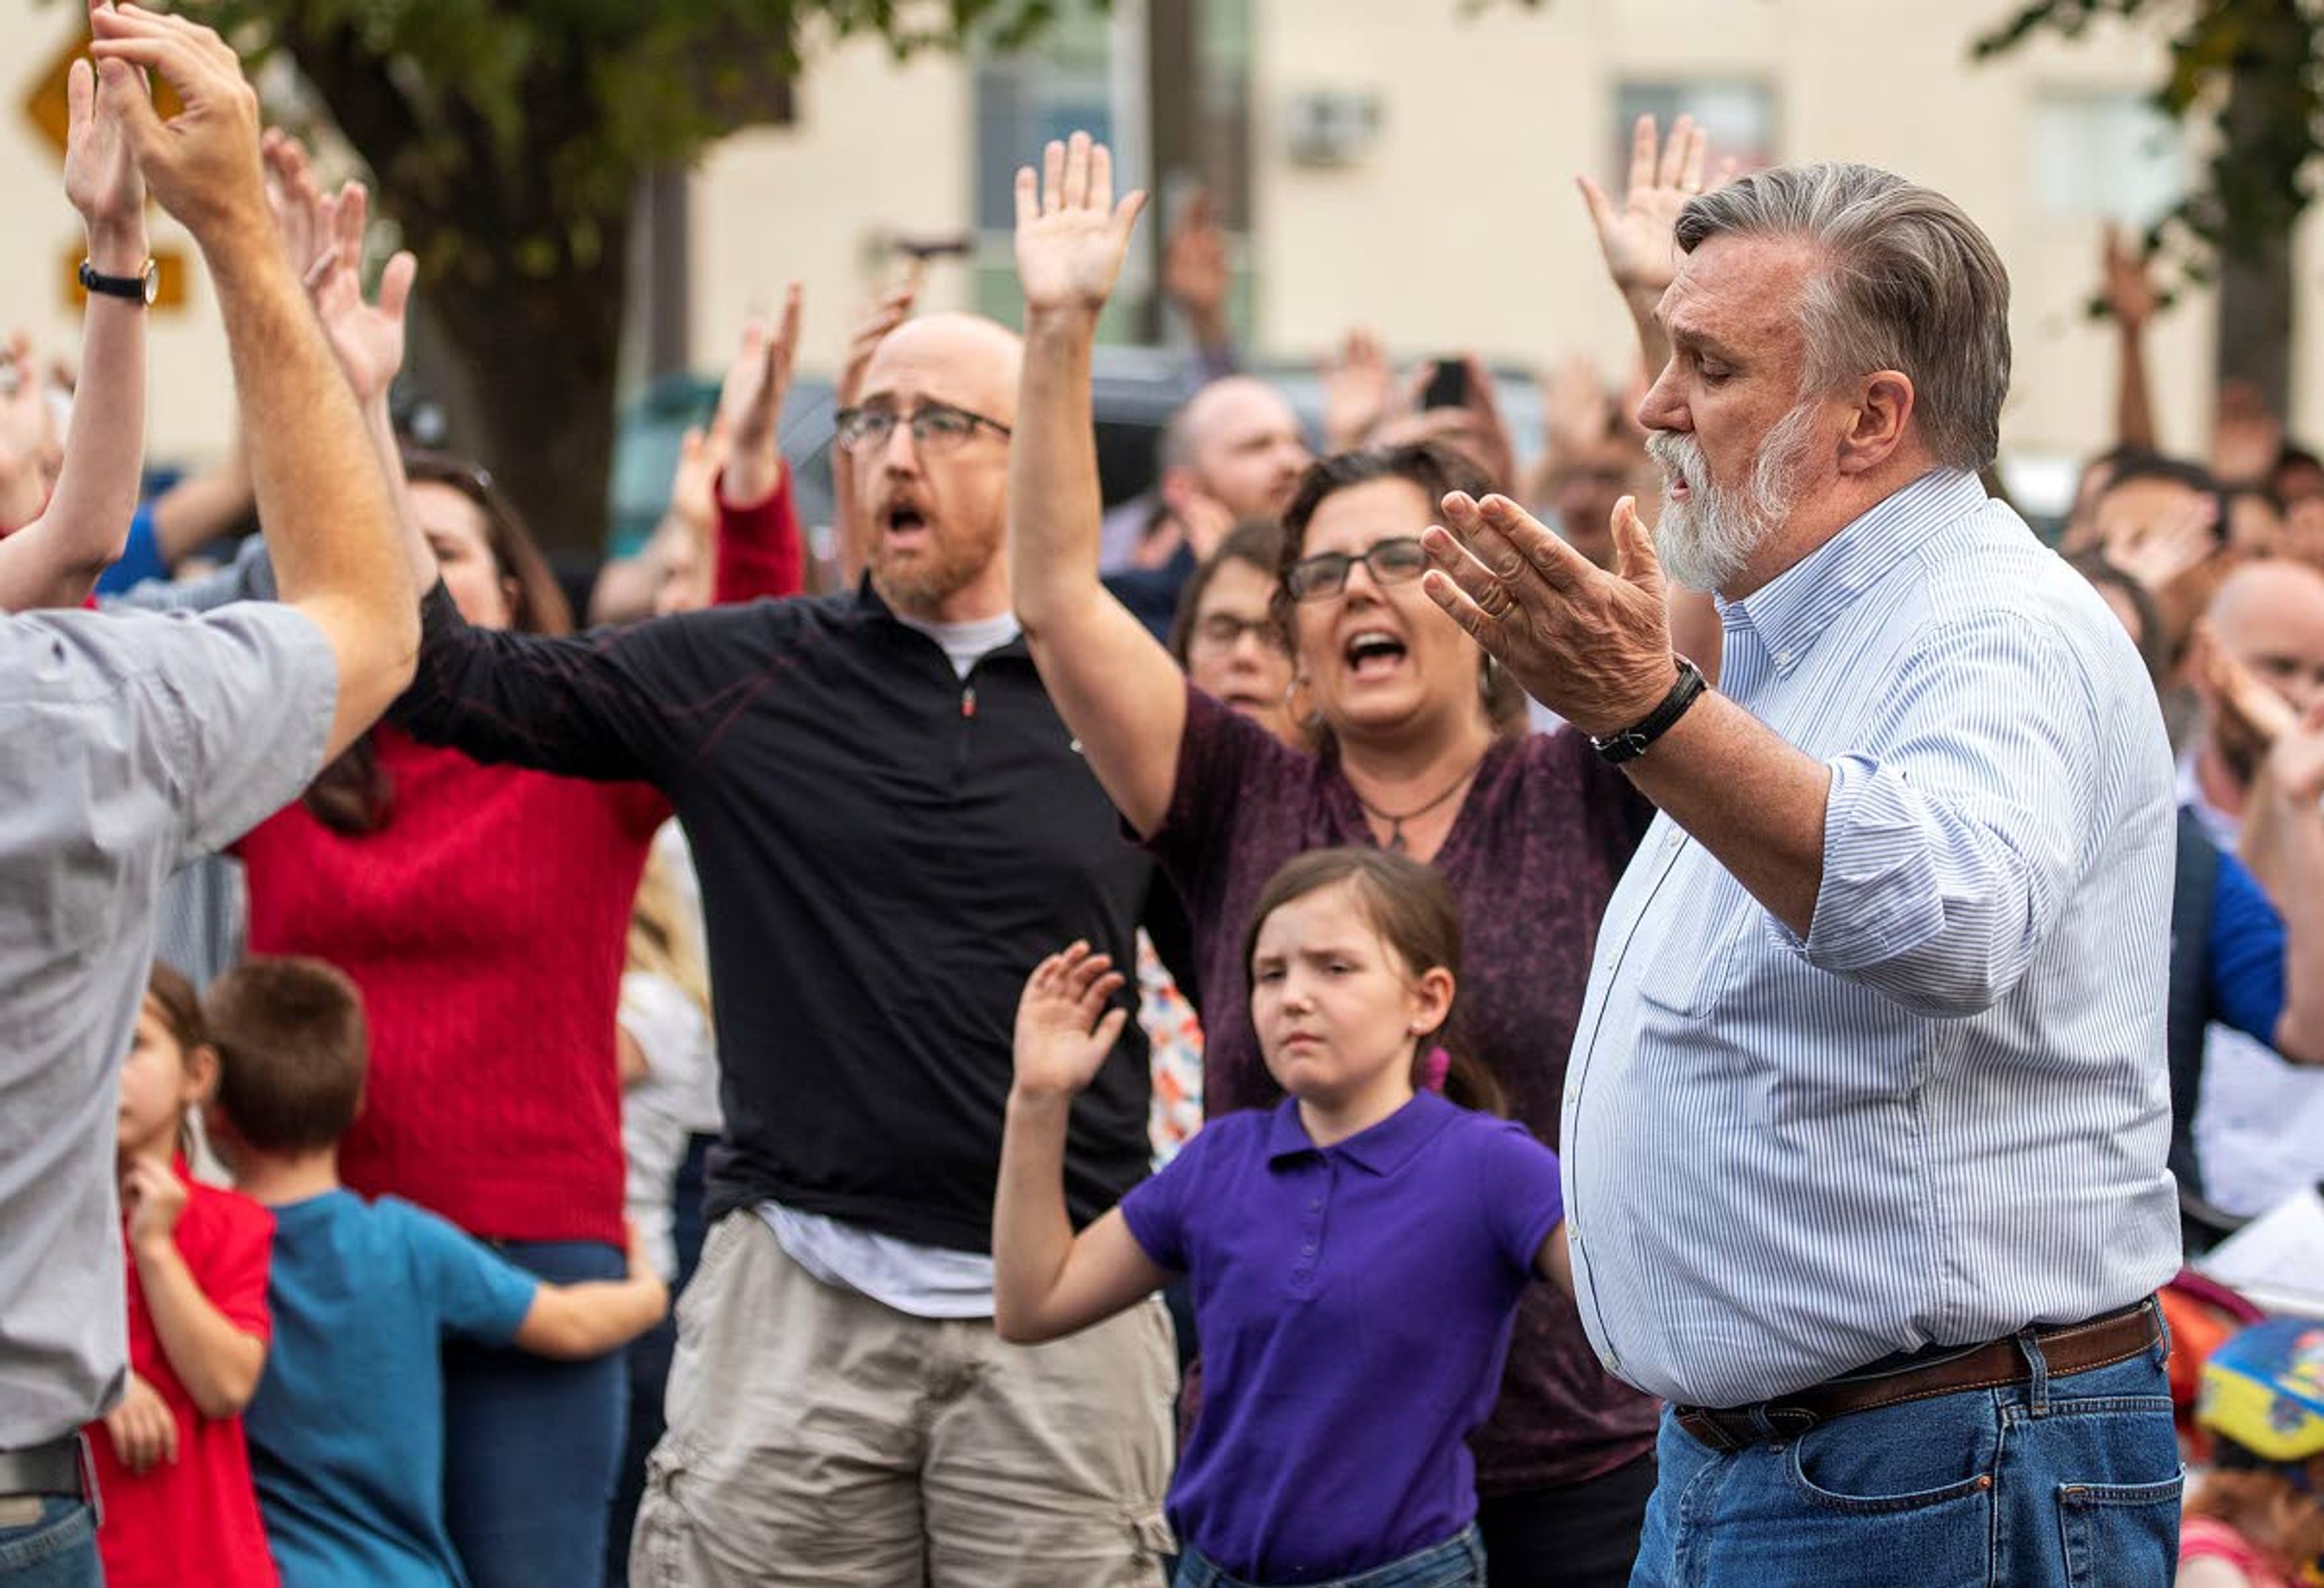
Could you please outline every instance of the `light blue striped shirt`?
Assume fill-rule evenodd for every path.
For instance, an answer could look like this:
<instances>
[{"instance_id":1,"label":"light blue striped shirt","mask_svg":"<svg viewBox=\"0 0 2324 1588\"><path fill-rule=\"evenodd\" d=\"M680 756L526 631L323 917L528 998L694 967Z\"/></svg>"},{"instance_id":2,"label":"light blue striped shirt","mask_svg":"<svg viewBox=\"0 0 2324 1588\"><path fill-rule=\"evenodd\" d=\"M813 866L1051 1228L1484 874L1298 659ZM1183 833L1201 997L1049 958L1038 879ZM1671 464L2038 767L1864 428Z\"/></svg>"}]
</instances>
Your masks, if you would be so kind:
<instances>
[{"instance_id":1,"label":"light blue striped shirt","mask_svg":"<svg viewBox=\"0 0 2324 1588\"><path fill-rule=\"evenodd\" d=\"M2172 767L2157 702L2135 650L2100 598L1969 475L1940 469L1894 494L1759 592L1723 606L1722 692L1831 770L1822 884L1806 941L1793 934L1667 817L1656 819L1607 910L1569 1072L1563 1115L1563 1169L1580 1316L1609 1370L1647 1391L1684 1403L1728 1408L1784 1394L1907 1349L1987 1341L2034 1323L2071 1322L2138 1299L2168 1278L2179 1261L2163 1029L2174 836Z\"/></svg>"}]
</instances>

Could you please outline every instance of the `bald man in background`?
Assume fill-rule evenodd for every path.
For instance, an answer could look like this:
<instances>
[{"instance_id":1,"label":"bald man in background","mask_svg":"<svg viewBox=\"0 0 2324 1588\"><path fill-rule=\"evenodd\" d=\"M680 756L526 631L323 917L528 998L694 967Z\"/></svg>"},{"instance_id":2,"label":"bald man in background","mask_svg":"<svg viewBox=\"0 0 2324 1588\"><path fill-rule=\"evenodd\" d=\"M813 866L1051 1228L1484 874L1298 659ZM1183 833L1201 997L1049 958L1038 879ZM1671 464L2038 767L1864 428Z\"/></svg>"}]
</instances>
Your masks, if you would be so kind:
<instances>
[{"instance_id":1,"label":"bald man in background","mask_svg":"<svg viewBox=\"0 0 2324 1588\"><path fill-rule=\"evenodd\" d=\"M1176 1355L1158 1300L1069 1340L1033 1348L1001 1344L991 1327L990 1227L1016 1005L1028 966L1079 938L1128 966L1150 874L1045 695L1011 612L1002 530L1021 346L1012 331L971 315L908 321L881 343L836 429L867 538L868 574L856 591L696 612L562 639L468 629L439 583L424 602L420 677L396 716L416 735L487 761L657 785L683 821L703 880L727 1126L711 1162L710 1233L681 1308L665 1437L653 1454L632 1550L632 1579L643 1584L1013 1584L1080 1588L1160 1583ZM1076 1223L1095 1218L1146 1172L1148 1082L1146 1039L1132 1020L1074 1118L1065 1172Z\"/></svg>"},{"instance_id":2,"label":"bald man in background","mask_svg":"<svg viewBox=\"0 0 2324 1588\"><path fill-rule=\"evenodd\" d=\"M2242 564L2221 583L2206 614L2213 639L2227 656L2273 690L2298 715L2304 715L2324 697L2324 575L2310 564L2288 559L2266 559ZM2266 745L2255 739L2244 719L2207 679L2197 678L2203 706L2200 731L2181 762L2181 799L2201 818L2209 836L2223 848L2234 848L2254 778Z\"/></svg>"},{"instance_id":3,"label":"bald man in background","mask_svg":"<svg viewBox=\"0 0 2324 1588\"><path fill-rule=\"evenodd\" d=\"M1109 573L1128 568L1164 569L1176 563L1181 577L1209 555L1234 523L1253 519L1278 520L1313 456L1298 415L1284 394L1264 380L1231 374L1213 380L1193 393L1172 416L1159 438L1157 478L1153 490L1110 510L1102 531L1101 564Z\"/></svg>"},{"instance_id":4,"label":"bald man in background","mask_svg":"<svg viewBox=\"0 0 2324 1588\"><path fill-rule=\"evenodd\" d=\"M2207 1199L2229 1214L2251 1217L2324 1178L2324 1069L2288 1060L2273 1048L2225 1024L2213 1023L2207 1031L2191 1129ZM2324 700L2324 575L2304 562L2270 559L2242 565L2219 586L2207 614L2212 644L2301 717ZM2203 712L2198 736L2180 761L2180 799L2214 844L2236 853L2268 744L2262 729L2204 668L2194 669Z\"/></svg>"}]
</instances>

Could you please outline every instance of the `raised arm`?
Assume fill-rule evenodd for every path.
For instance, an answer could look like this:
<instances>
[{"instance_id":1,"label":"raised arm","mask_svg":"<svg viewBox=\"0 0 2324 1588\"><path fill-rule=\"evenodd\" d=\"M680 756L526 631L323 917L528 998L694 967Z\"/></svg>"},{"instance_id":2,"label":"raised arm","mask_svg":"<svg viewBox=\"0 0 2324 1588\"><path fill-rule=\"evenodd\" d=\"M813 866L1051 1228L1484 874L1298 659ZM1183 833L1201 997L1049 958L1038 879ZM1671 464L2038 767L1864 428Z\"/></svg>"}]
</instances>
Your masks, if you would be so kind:
<instances>
[{"instance_id":1,"label":"raised arm","mask_svg":"<svg viewBox=\"0 0 2324 1588\"><path fill-rule=\"evenodd\" d=\"M1228 306L1233 276L1226 236L1208 190L1199 188L1188 196L1165 241L1161 285L1166 298L1184 319L1194 345L1202 379L1206 382L1236 373L1238 364Z\"/></svg>"},{"instance_id":2,"label":"raised arm","mask_svg":"<svg viewBox=\"0 0 2324 1588\"><path fill-rule=\"evenodd\" d=\"M90 13L97 53L147 185L200 245L225 320L258 511L267 528L281 598L318 624L334 651L339 680L327 754L335 756L368 726L410 680L416 648L415 596L387 484L365 435L363 419L272 231L261 172L257 103L231 50L213 32L176 17L97 5ZM130 66L154 69L171 83L184 108L165 125L135 82Z\"/></svg>"},{"instance_id":3,"label":"raised arm","mask_svg":"<svg viewBox=\"0 0 2324 1588\"><path fill-rule=\"evenodd\" d=\"M804 587L804 543L798 521L792 479L779 448L781 414L791 380L801 321L801 288L795 281L786 290L782 312L772 328L756 320L746 326L741 346L722 385L718 420L725 438L724 465L712 484L713 599L721 603L798 594Z\"/></svg>"},{"instance_id":4,"label":"raised arm","mask_svg":"<svg viewBox=\"0 0 2324 1588\"><path fill-rule=\"evenodd\" d=\"M1034 1343L1068 1334L1122 1310L1165 1284L1170 1276L1145 1255L1117 1207L1076 1235L1071 1225L1063 1185L1065 1147L1073 1100L1105 1061L1127 1019L1127 1008L1106 1006L1126 982L1108 958L1078 943L1037 965L1022 995L1015 1029L1013 1085L1008 1101L993 1215L994 1323L1004 1341Z\"/></svg>"},{"instance_id":5,"label":"raised arm","mask_svg":"<svg viewBox=\"0 0 2324 1588\"><path fill-rule=\"evenodd\" d=\"M400 251L384 266L375 300L365 300L362 282L363 245L368 219L368 189L351 180L334 196L321 192L304 149L289 136L270 129L263 143L272 217L284 256L301 278L336 360L358 406L369 448L387 485L399 529L399 544L414 590L426 591L439 577L437 561L409 505L400 445L389 408L389 394L404 356L409 301L417 270L415 256Z\"/></svg>"},{"instance_id":6,"label":"raised arm","mask_svg":"<svg viewBox=\"0 0 2324 1588\"><path fill-rule=\"evenodd\" d=\"M1632 319L1650 376L1669 362L1671 346L1654 310L1676 273L1677 250L1673 230L1679 210L1703 188L1707 139L1691 115L1678 116L1666 141L1658 140L1655 117L1642 115L1634 126L1628 189L1619 207L1586 173L1575 179L1597 233L1607 268Z\"/></svg>"},{"instance_id":7,"label":"raised arm","mask_svg":"<svg viewBox=\"0 0 2324 1588\"><path fill-rule=\"evenodd\" d=\"M2103 228L2101 245L2102 300L2116 328L2117 372L2116 411L2116 439L2118 444L2153 449L2157 447L2157 435L2148 379L2144 338L2145 329L2158 306L2158 299L2149 276L2146 254L2127 244L2115 226Z\"/></svg>"},{"instance_id":8,"label":"raised arm","mask_svg":"<svg viewBox=\"0 0 2324 1588\"><path fill-rule=\"evenodd\" d=\"M783 404L789 385L800 328L802 291L798 282L787 285L781 315L772 326L755 317L745 325L736 355L722 384L718 412L724 422L729 451L724 475L719 487L723 501L743 509L767 501L782 481L784 467L779 448L779 430Z\"/></svg>"},{"instance_id":9,"label":"raised arm","mask_svg":"<svg viewBox=\"0 0 2324 1588\"><path fill-rule=\"evenodd\" d=\"M1184 684L1166 648L1100 583L1099 544L1102 513L1091 390L1092 349L1098 317L1115 282L1144 194L1113 201L1110 152L1076 132L1069 144L1048 143L1040 180L1028 167L1018 172L1016 252L1027 310L1023 374L1010 463L1010 550L1013 603L1048 693L1084 749L1090 766L1124 817L1142 834L1157 829L1167 812L1185 725Z\"/></svg>"},{"instance_id":10,"label":"raised arm","mask_svg":"<svg viewBox=\"0 0 2324 1588\"><path fill-rule=\"evenodd\" d=\"M414 263L407 253L389 260L374 301L364 296L360 267L369 196L360 183L348 182L334 196L321 193L296 142L270 134L265 149L282 255L299 265L340 375L339 389L359 405L373 471L388 481L407 588L422 591L422 655L413 688L398 710L397 722L428 742L451 743L477 759L606 779L642 779L652 775L640 744L664 726L649 687L637 684L626 662L670 652L659 623L624 631L622 657L581 637L549 638L468 628L440 587L436 557L406 500L400 451L389 413L387 393L402 358Z\"/></svg>"},{"instance_id":11,"label":"raised arm","mask_svg":"<svg viewBox=\"0 0 2324 1588\"><path fill-rule=\"evenodd\" d=\"M250 517L254 501L244 450L238 426L225 455L216 463L178 481L153 499L151 511L156 553L164 567L172 568L196 551L224 536Z\"/></svg>"},{"instance_id":12,"label":"raised arm","mask_svg":"<svg viewBox=\"0 0 2324 1588\"><path fill-rule=\"evenodd\" d=\"M2070 691L2044 713L1962 714L1960 698L2027 700L2082 668L2071 639L2054 626L1992 613L1931 627L1881 682L1879 723L1845 754L1817 760L1716 690L1702 696L1623 771L1641 794L1700 843L1791 935L1790 949L1813 968L1852 981L1918 1014L1951 1019L1984 1012L2019 985L2085 861L2083 816L2099 798L2107 730L2086 691ZM1605 737L1643 720L1675 684L1664 577L1652 540L1627 497L1617 512L1618 570L1600 571L1505 498L1471 502L1456 494L1444 499L1445 524L1423 537L1434 562L1424 588L1545 704L1584 732Z\"/></svg>"},{"instance_id":13,"label":"raised arm","mask_svg":"<svg viewBox=\"0 0 2324 1588\"><path fill-rule=\"evenodd\" d=\"M0 541L0 609L78 605L88 598L99 575L122 555L138 500L145 423L145 307L142 300L91 292L85 309L81 376L55 489L35 518ZM143 215L144 188L124 123L124 109L143 90L136 72L125 64L74 62L69 75L68 195L86 222L88 265L98 274L134 279L146 269L148 246ZM26 359L20 367L17 400L44 403L45 396Z\"/></svg>"}]
</instances>

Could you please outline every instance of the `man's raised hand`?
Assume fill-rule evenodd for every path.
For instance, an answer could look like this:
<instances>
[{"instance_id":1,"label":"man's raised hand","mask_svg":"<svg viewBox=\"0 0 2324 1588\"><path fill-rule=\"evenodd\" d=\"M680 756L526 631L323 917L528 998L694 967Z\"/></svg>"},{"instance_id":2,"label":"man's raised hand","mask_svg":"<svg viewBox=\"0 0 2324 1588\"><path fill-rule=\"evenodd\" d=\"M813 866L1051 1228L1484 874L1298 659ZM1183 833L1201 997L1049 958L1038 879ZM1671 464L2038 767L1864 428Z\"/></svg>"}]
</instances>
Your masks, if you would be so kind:
<instances>
[{"instance_id":1,"label":"man's raised hand","mask_svg":"<svg viewBox=\"0 0 2324 1588\"><path fill-rule=\"evenodd\" d=\"M1666 140L1658 141L1655 118L1644 115L1635 123L1628 189L1618 208L1589 175L1576 179L1594 226L1609 273L1633 319L1649 375L1662 369L1669 358L1668 342L1654 315L1656 303L1675 276L1679 254L1674 235L1676 218L1685 204L1705 189L1706 135L1690 115L1680 115ZM1733 176L1732 160L1724 162L1709 186L1717 186Z\"/></svg>"},{"instance_id":2,"label":"man's raised hand","mask_svg":"<svg viewBox=\"0 0 2324 1588\"><path fill-rule=\"evenodd\" d=\"M1114 201L1111 151L1077 131L1067 143L1049 142L1038 179L1031 168L1020 168L1016 177L1016 252L1019 280L1028 315L1080 309L1093 317L1104 305L1119 276L1135 220L1147 198L1140 189Z\"/></svg>"},{"instance_id":3,"label":"man's raised hand","mask_svg":"<svg viewBox=\"0 0 2324 1588\"><path fill-rule=\"evenodd\" d=\"M755 315L745 324L735 355L722 383L717 416L724 444L729 500L745 505L764 501L780 481L778 434L782 406L790 383L800 325L802 291L796 281L787 286L781 317L771 326Z\"/></svg>"},{"instance_id":4,"label":"man's raised hand","mask_svg":"<svg viewBox=\"0 0 2324 1588\"><path fill-rule=\"evenodd\" d=\"M1435 566L1424 578L1424 591L1485 650L1506 665L1528 694L1585 733L1602 737L1622 731L1646 716L1675 682L1665 580L1649 533L1637 515L1634 498L1623 497L1612 518L1618 568L1602 571L1509 499L1495 494L1478 501L1456 492L1443 499L1443 524L1428 529L1423 541Z\"/></svg>"},{"instance_id":5,"label":"man's raised hand","mask_svg":"<svg viewBox=\"0 0 2324 1588\"><path fill-rule=\"evenodd\" d=\"M123 128L146 186L160 203L188 227L206 250L235 236L262 236L268 222L260 167L260 120L257 96L244 78L235 54L213 30L125 2L121 5L91 5L92 52L103 72L115 61L157 73L177 92L182 109L165 122L143 93L122 92L107 102L117 104Z\"/></svg>"},{"instance_id":6,"label":"man's raised hand","mask_svg":"<svg viewBox=\"0 0 2324 1588\"><path fill-rule=\"evenodd\" d=\"M1214 349L1226 347L1232 339L1225 307L1231 285L1231 270L1226 239L1208 192L1199 189L1191 195L1166 239L1162 279L1164 293L1185 318L1198 346Z\"/></svg>"}]
</instances>

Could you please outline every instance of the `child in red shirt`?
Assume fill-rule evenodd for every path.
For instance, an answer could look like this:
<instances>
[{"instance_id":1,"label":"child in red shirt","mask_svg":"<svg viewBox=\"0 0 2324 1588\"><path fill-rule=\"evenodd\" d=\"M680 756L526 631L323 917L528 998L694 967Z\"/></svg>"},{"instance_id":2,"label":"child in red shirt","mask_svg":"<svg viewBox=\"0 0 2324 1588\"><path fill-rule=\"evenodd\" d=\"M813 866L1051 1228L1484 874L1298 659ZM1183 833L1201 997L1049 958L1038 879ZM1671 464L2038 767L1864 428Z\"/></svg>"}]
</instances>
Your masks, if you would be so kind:
<instances>
[{"instance_id":1,"label":"child in red shirt","mask_svg":"<svg viewBox=\"0 0 2324 1588\"><path fill-rule=\"evenodd\" d=\"M263 1371L269 1334L266 1293L272 1217L253 1201L189 1179L180 1150L187 1110L204 1099L217 1081L217 1057L205 1039L198 997L181 974L157 962L121 1075L118 1149L128 1277L130 1377L124 1399L88 1432L102 1507L97 1540L108 1587L272 1588L277 1582L255 1500L241 1417Z\"/></svg>"}]
</instances>

